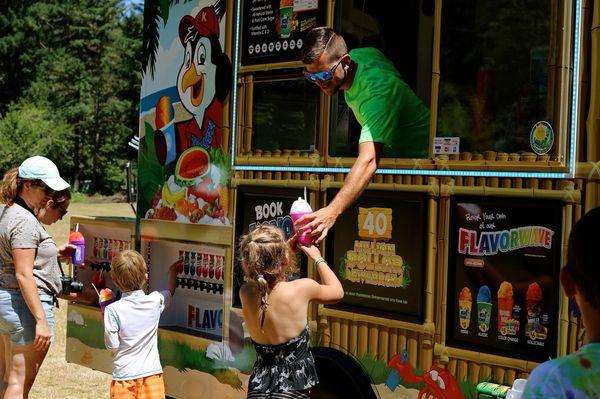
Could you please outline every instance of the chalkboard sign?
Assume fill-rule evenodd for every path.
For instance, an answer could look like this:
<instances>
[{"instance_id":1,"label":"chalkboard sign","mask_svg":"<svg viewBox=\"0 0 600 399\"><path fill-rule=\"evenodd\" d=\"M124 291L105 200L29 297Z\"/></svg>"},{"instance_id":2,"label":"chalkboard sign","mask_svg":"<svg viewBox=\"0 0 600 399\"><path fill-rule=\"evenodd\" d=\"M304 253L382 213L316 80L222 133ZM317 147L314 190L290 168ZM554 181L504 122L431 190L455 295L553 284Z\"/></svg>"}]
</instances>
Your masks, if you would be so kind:
<instances>
[{"instance_id":1,"label":"chalkboard sign","mask_svg":"<svg viewBox=\"0 0 600 399\"><path fill-rule=\"evenodd\" d=\"M280 227L288 238L293 235L293 223L289 213L292 204L298 197L303 196L303 190L299 189L238 186L237 191L236 220L236 234L235 241L236 259L234 269L234 277L233 286L234 290L233 307L241 307L239 295L239 289L244 283L244 276L239 259L239 242L241 237L260 225L269 224ZM297 263L300 271L288 275L288 280L300 277L306 277L306 257L298 251L297 256Z\"/></svg>"},{"instance_id":2,"label":"chalkboard sign","mask_svg":"<svg viewBox=\"0 0 600 399\"><path fill-rule=\"evenodd\" d=\"M341 215L327 237L327 259L342 283L346 295L340 304L328 306L333 308L414 322L423 322L426 260L427 194L368 190L345 212ZM327 195L329 200L333 199L338 190L329 189Z\"/></svg>"},{"instance_id":3,"label":"chalkboard sign","mask_svg":"<svg viewBox=\"0 0 600 399\"><path fill-rule=\"evenodd\" d=\"M301 60L300 54L306 36L312 28L325 25L326 0L243 0L243 14L241 55L242 65L248 65Z\"/></svg>"},{"instance_id":4,"label":"chalkboard sign","mask_svg":"<svg viewBox=\"0 0 600 399\"><path fill-rule=\"evenodd\" d=\"M556 356L559 297L559 278L562 238L562 220L563 204L558 201L462 196L455 196L451 202L451 213L447 308L447 336L448 344L479 352L486 352L540 362Z\"/></svg>"}]
</instances>

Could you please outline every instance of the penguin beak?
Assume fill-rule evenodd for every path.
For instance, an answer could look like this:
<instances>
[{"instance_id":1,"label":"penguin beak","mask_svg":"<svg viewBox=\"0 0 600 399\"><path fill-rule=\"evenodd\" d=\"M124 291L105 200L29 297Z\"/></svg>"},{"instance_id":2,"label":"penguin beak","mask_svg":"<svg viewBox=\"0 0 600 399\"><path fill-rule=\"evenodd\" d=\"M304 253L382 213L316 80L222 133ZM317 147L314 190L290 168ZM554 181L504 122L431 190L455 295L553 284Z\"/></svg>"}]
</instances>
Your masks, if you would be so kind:
<instances>
[{"instance_id":1,"label":"penguin beak","mask_svg":"<svg viewBox=\"0 0 600 399\"><path fill-rule=\"evenodd\" d=\"M199 74L196 72L195 63L192 63L190 67L184 74L182 81L182 93L186 92L188 88L191 88L190 98L192 105L196 107L199 106L203 99L205 79L203 78L203 74Z\"/></svg>"}]
</instances>

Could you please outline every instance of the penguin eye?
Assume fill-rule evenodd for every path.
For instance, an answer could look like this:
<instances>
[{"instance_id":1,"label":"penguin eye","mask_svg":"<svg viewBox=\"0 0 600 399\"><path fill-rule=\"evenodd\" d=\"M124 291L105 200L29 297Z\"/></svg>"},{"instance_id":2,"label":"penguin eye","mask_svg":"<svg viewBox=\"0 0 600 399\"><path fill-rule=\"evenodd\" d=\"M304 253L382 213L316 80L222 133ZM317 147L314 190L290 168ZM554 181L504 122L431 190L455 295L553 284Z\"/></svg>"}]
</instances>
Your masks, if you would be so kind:
<instances>
[{"instance_id":1,"label":"penguin eye","mask_svg":"<svg viewBox=\"0 0 600 399\"><path fill-rule=\"evenodd\" d=\"M206 49L203 43L200 43L198 46L196 53L197 57L197 64L200 65L204 65L206 60Z\"/></svg>"}]
</instances>

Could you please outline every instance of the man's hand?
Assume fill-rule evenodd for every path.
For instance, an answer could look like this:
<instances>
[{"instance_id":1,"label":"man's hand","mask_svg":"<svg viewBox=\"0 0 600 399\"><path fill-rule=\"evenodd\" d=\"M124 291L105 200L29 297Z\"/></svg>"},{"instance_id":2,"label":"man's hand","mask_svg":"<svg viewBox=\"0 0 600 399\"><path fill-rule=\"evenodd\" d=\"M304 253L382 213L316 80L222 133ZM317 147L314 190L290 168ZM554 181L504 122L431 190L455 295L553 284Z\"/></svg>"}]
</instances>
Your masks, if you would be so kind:
<instances>
[{"instance_id":1,"label":"man's hand","mask_svg":"<svg viewBox=\"0 0 600 399\"><path fill-rule=\"evenodd\" d=\"M381 155L383 144L374 142L364 142L359 144L359 155L344 182L343 186L329 205L297 220L295 226L299 229L299 233L312 229L310 235L314 238L316 237L315 243L317 244L325 238L329 230L333 225L340 214L344 212L351 204L355 202L366 187L370 181L378 166L379 159Z\"/></svg>"},{"instance_id":2,"label":"man's hand","mask_svg":"<svg viewBox=\"0 0 600 399\"><path fill-rule=\"evenodd\" d=\"M334 224L339 214L332 205L320 209L308 215L306 215L297 220L295 224L299 230L299 234L301 234L309 229L313 229L310 233L311 237L316 238L315 244L319 243L326 237L329 230Z\"/></svg>"}]
</instances>

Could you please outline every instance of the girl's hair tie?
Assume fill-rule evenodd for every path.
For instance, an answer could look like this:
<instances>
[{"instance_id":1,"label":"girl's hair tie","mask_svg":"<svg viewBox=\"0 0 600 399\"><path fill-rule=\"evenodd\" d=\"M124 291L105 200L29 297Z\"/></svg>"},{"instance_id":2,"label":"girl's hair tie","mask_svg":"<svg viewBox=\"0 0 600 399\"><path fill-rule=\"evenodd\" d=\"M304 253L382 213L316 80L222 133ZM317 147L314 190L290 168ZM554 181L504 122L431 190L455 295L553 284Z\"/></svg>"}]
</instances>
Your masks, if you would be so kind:
<instances>
[{"instance_id":1,"label":"girl's hair tie","mask_svg":"<svg viewBox=\"0 0 600 399\"><path fill-rule=\"evenodd\" d=\"M256 278L257 280L264 279L264 275L262 274L258 274Z\"/></svg>"}]
</instances>

